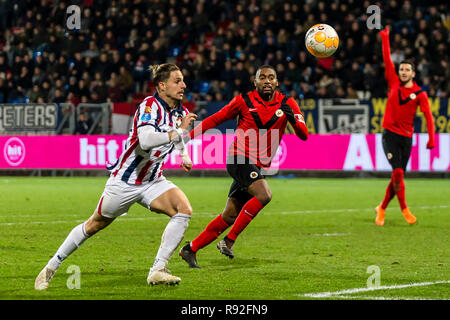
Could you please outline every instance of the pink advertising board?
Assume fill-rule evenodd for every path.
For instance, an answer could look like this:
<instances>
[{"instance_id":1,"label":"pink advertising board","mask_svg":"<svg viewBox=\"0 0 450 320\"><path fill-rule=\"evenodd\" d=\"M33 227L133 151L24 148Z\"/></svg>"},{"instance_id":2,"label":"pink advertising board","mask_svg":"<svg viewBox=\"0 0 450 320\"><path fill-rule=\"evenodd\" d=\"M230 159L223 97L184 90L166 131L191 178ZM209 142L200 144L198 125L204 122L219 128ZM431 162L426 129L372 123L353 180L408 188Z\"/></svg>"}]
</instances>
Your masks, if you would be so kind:
<instances>
[{"instance_id":1,"label":"pink advertising board","mask_svg":"<svg viewBox=\"0 0 450 320\"><path fill-rule=\"evenodd\" d=\"M117 136L111 135L105 136L95 135L87 136L77 135L75 136L0 136L0 169L104 169L108 163L114 163L122 152L127 136ZM305 143L293 135L284 135L280 146L272 163L273 169L286 170L342 170L387 171L391 170L383 151L381 141L381 134L363 134L321 135L311 135ZM436 147L430 151L426 149L428 134L414 134L413 139L413 145L408 170L417 171L450 171L450 134L436 134ZM188 149L194 164L194 169L225 169L225 162L228 148L234 139L234 134L207 134L189 142ZM179 164L181 160L177 153L173 152L167 159L164 169L180 169Z\"/></svg>"}]
</instances>

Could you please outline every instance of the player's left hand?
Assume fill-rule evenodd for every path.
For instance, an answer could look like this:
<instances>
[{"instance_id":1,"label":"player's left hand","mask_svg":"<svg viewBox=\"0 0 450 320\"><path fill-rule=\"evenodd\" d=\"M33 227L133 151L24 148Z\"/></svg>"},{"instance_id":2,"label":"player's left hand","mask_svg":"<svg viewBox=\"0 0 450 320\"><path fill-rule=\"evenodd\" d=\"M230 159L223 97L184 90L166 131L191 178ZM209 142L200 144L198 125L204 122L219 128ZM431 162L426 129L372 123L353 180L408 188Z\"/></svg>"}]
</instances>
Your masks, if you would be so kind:
<instances>
[{"instance_id":1,"label":"player's left hand","mask_svg":"<svg viewBox=\"0 0 450 320\"><path fill-rule=\"evenodd\" d=\"M186 171L184 172L188 172L192 169L193 165L192 163L184 163L180 164L180 168L181 167Z\"/></svg>"},{"instance_id":2,"label":"player's left hand","mask_svg":"<svg viewBox=\"0 0 450 320\"><path fill-rule=\"evenodd\" d=\"M196 114L192 113L188 113L182 120L180 127L181 128L184 130L188 130L190 125L192 121L196 120L198 116Z\"/></svg>"},{"instance_id":3,"label":"player's left hand","mask_svg":"<svg viewBox=\"0 0 450 320\"><path fill-rule=\"evenodd\" d=\"M294 124L296 120L294 114L294 113L291 107L287 104L282 104L280 108L284 113L286 116L288 120L291 124Z\"/></svg>"},{"instance_id":4,"label":"player's left hand","mask_svg":"<svg viewBox=\"0 0 450 320\"><path fill-rule=\"evenodd\" d=\"M433 149L435 146L435 144L433 140L429 140L426 147L428 149Z\"/></svg>"}]
</instances>

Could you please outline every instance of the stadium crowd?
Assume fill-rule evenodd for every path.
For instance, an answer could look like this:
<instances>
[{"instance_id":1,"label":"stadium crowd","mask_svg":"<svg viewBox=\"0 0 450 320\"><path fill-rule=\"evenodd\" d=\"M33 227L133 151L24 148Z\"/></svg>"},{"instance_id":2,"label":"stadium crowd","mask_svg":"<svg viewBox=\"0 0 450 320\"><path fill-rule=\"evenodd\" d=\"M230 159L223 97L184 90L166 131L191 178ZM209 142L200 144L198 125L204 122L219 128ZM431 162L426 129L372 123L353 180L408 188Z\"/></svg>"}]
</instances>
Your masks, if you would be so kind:
<instances>
[{"instance_id":1,"label":"stadium crowd","mask_svg":"<svg viewBox=\"0 0 450 320\"><path fill-rule=\"evenodd\" d=\"M272 64L277 69L281 90L298 98L354 98L387 97L378 31L366 29L367 7L373 3L369 1L343 0L330 1L224 0L112 0L57 1L0 0L0 103L35 102L108 102L128 101L154 89L147 70L149 65L174 61L182 68L187 86L186 100L224 101L230 99L239 92L252 89L252 77L260 64ZM450 73L449 58L450 16L445 2L415 0L395 1L376 1L381 10L382 25L390 24L392 28L392 57L395 64L406 58L413 58L417 68L416 81L433 97L448 98ZM324 59L315 59L304 48L304 37L307 29L318 22L333 25L340 37L340 47L334 56ZM81 7L81 30L68 30L66 8L74 4Z\"/></svg>"}]
</instances>

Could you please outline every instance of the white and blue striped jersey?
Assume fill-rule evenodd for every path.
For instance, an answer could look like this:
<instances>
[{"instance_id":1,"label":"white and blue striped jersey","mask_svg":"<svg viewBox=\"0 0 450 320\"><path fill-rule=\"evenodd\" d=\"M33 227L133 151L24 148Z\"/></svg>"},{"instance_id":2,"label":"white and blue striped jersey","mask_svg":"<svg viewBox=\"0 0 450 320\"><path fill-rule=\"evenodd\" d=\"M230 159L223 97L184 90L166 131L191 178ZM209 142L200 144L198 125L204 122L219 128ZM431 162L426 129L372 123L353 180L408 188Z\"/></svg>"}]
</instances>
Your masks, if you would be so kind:
<instances>
[{"instance_id":1,"label":"white and blue striped jersey","mask_svg":"<svg viewBox=\"0 0 450 320\"><path fill-rule=\"evenodd\" d=\"M180 125L181 120L189 112L180 103L178 108L171 110L166 102L155 93L155 95L146 97L139 106L134 116L133 124L131 129L123 152L117 161L113 166L107 168L113 177L118 177L123 181L129 184L139 185L151 182L161 177L165 158L174 149L174 145L173 141L163 145L146 150L142 149L139 142L140 136L138 133L138 127L140 134L144 130L149 130L153 132L168 132L176 129L176 124Z\"/></svg>"}]
</instances>

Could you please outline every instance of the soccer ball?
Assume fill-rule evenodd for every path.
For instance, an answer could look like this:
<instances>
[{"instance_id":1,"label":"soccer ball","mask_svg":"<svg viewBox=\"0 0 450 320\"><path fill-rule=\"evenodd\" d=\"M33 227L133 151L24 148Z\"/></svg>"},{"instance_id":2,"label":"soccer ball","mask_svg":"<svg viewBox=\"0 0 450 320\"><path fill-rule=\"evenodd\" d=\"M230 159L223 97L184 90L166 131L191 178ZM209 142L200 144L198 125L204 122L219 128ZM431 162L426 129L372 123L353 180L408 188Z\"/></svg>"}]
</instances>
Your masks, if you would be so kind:
<instances>
[{"instance_id":1,"label":"soccer ball","mask_svg":"<svg viewBox=\"0 0 450 320\"><path fill-rule=\"evenodd\" d=\"M307 49L310 53L316 57L321 58L329 57L337 50L339 43L339 38L334 28L326 24L316 24L309 29L306 34L305 39L305 45Z\"/></svg>"}]
</instances>

